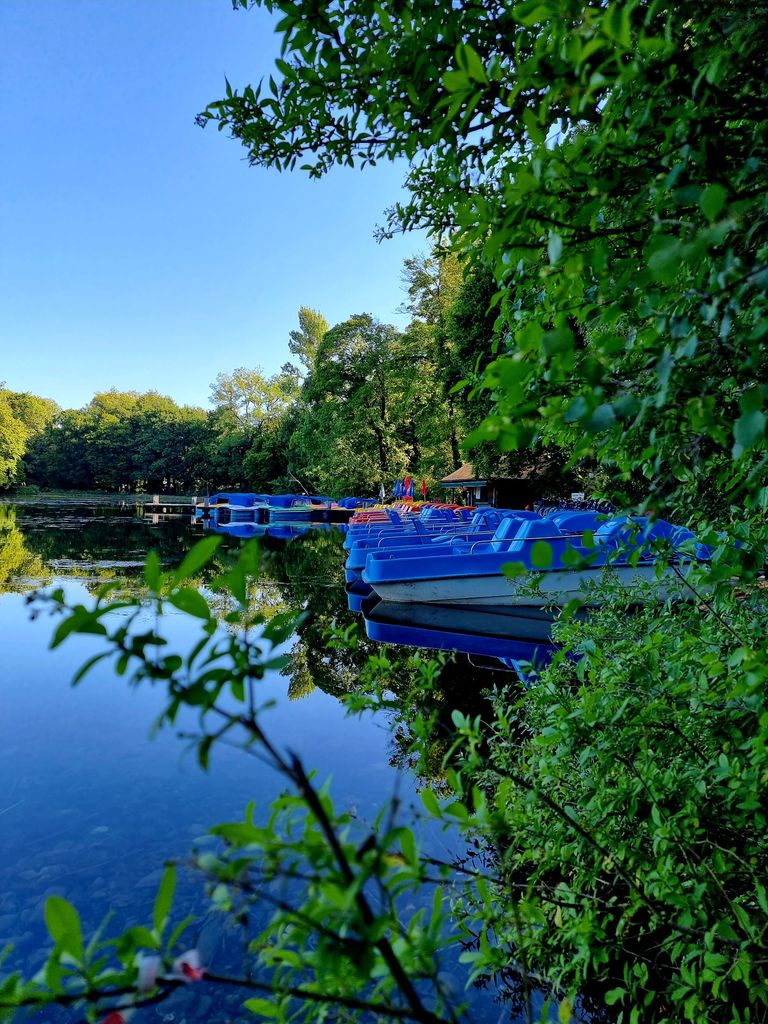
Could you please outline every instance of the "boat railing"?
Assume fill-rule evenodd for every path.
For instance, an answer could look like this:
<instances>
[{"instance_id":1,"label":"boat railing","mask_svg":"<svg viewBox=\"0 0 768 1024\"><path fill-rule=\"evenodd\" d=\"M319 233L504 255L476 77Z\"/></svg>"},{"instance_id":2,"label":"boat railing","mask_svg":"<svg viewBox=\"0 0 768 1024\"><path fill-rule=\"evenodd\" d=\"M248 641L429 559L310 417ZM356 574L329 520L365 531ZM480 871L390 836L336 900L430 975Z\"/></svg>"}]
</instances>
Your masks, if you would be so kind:
<instances>
[{"instance_id":1,"label":"boat railing","mask_svg":"<svg viewBox=\"0 0 768 1024\"><path fill-rule=\"evenodd\" d=\"M627 541L614 548L608 544L602 543L602 537L596 537L592 546L586 552L580 544L585 559L596 554L599 550L607 553L608 563L621 563L631 554L638 550L638 546ZM505 546L499 549L505 553L509 553L509 547L518 542L529 547L537 542L564 541L569 541L571 550L578 551L577 542L583 535L579 533L573 534L561 534L544 537L502 538L497 543ZM647 544L639 545L640 551L638 558L638 564L654 564L657 560L657 555L652 551L647 550ZM479 540L472 544L468 553L475 554L477 546L490 544L492 541ZM680 561L680 555L672 555L671 561Z\"/></svg>"},{"instance_id":2,"label":"boat railing","mask_svg":"<svg viewBox=\"0 0 768 1024\"><path fill-rule=\"evenodd\" d=\"M568 540L573 540L582 534L566 534L560 533L556 535L548 536L525 537L521 538L513 536L509 537L499 538L498 543L506 546L500 550L507 550L511 544L520 542L531 546L538 542L544 542ZM482 539L473 544L470 548L469 554L475 553L475 548L481 544L487 544L490 542ZM493 536L490 541L493 541Z\"/></svg>"},{"instance_id":3,"label":"boat railing","mask_svg":"<svg viewBox=\"0 0 768 1024\"><path fill-rule=\"evenodd\" d=\"M436 528L432 530L426 529L425 532L409 531L399 535L410 538L417 544L423 541L433 541L439 538L445 538L447 542L454 539L460 539L467 534L483 534L478 542L487 542L493 539L496 530L483 531L468 529L451 532ZM389 546L386 541L392 539L392 535L388 534L378 538L376 549ZM482 539L487 536L487 540Z\"/></svg>"}]
</instances>

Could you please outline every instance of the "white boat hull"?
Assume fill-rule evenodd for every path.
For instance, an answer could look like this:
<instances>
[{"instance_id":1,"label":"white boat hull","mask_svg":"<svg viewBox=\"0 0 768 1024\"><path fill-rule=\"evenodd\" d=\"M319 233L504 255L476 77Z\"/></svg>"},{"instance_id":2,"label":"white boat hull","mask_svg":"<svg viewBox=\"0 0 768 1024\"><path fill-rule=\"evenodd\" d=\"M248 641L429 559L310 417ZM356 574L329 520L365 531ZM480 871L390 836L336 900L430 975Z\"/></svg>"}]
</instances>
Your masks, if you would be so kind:
<instances>
[{"instance_id":1,"label":"white boat hull","mask_svg":"<svg viewBox=\"0 0 768 1024\"><path fill-rule=\"evenodd\" d=\"M391 602L450 605L458 604L532 607L563 606L575 598L587 605L598 605L604 603L608 592L620 589L624 596L641 603L671 600L693 600L697 596L684 579L689 566L681 566L679 572L668 566L657 576L657 566L650 564L633 567L623 565L570 570L532 571L521 577L509 578L498 573L493 575L393 581L377 581L371 585L383 601Z\"/></svg>"}]
</instances>

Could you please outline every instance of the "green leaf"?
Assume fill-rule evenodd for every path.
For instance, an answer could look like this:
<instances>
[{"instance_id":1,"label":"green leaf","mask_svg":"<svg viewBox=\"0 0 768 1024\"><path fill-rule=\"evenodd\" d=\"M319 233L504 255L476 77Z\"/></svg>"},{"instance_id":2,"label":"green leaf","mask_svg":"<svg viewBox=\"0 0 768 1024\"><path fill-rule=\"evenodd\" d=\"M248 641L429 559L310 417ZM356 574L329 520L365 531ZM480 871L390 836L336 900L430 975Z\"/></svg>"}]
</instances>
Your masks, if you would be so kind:
<instances>
[{"instance_id":1,"label":"green leaf","mask_svg":"<svg viewBox=\"0 0 768 1024\"><path fill-rule=\"evenodd\" d=\"M756 386L747 389L739 398L739 406L742 412L750 412L762 409L764 399L763 396L763 388Z\"/></svg>"},{"instance_id":2,"label":"green leaf","mask_svg":"<svg viewBox=\"0 0 768 1024\"><path fill-rule=\"evenodd\" d=\"M149 929L142 925L137 925L126 930L116 941L116 946L122 959L133 959L133 954L139 949L160 949L160 944L157 938Z\"/></svg>"},{"instance_id":3,"label":"green leaf","mask_svg":"<svg viewBox=\"0 0 768 1024\"><path fill-rule=\"evenodd\" d=\"M727 190L721 185L717 184L713 184L706 187L703 192L700 201L700 206L702 211L709 221L713 221L717 218L724 206L728 195Z\"/></svg>"},{"instance_id":4,"label":"green leaf","mask_svg":"<svg viewBox=\"0 0 768 1024\"><path fill-rule=\"evenodd\" d=\"M685 250L684 244L676 237L659 235L654 238L649 246L647 264L653 278L662 283L672 283L680 270L680 266Z\"/></svg>"},{"instance_id":5,"label":"green leaf","mask_svg":"<svg viewBox=\"0 0 768 1024\"><path fill-rule=\"evenodd\" d=\"M174 592L168 595L168 600L173 606L186 613L202 619L207 620L211 618L211 610L206 600L198 591L188 587Z\"/></svg>"},{"instance_id":6,"label":"green leaf","mask_svg":"<svg viewBox=\"0 0 768 1024\"><path fill-rule=\"evenodd\" d=\"M540 0L526 0L525 2L517 4L512 8L512 14L515 20L520 24L526 27L532 27L544 21L551 16L551 12L548 6Z\"/></svg>"},{"instance_id":7,"label":"green leaf","mask_svg":"<svg viewBox=\"0 0 768 1024\"><path fill-rule=\"evenodd\" d=\"M566 621L574 617L581 609L584 605L584 600L577 598L569 600L563 607L562 612L562 620Z\"/></svg>"},{"instance_id":8,"label":"green leaf","mask_svg":"<svg viewBox=\"0 0 768 1024\"><path fill-rule=\"evenodd\" d=\"M185 557L173 576L175 585L192 576L196 573L211 560L222 540L219 536L205 538L197 542Z\"/></svg>"},{"instance_id":9,"label":"green leaf","mask_svg":"<svg viewBox=\"0 0 768 1024\"><path fill-rule=\"evenodd\" d=\"M759 410L754 410L741 414L734 426L734 435L736 443L746 448L752 446L765 436L766 420L766 414Z\"/></svg>"},{"instance_id":10,"label":"green leaf","mask_svg":"<svg viewBox=\"0 0 768 1024\"><path fill-rule=\"evenodd\" d=\"M168 938L167 947L168 949L172 950L175 946L182 933L194 923L195 919L194 915L189 915L178 924Z\"/></svg>"},{"instance_id":11,"label":"green leaf","mask_svg":"<svg viewBox=\"0 0 768 1024\"><path fill-rule=\"evenodd\" d=\"M48 897L46 901L44 915L47 928L56 945L65 953L69 954L77 963L81 963L83 956L83 942L81 924L77 910L65 899L56 895Z\"/></svg>"},{"instance_id":12,"label":"green leaf","mask_svg":"<svg viewBox=\"0 0 768 1024\"><path fill-rule=\"evenodd\" d=\"M268 1018L275 1018L278 1014L278 1008L274 1003L262 998L250 998L244 1002L243 1006L253 1013Z\"/></svg>"},{"instance_id":13,"label":"green leaf","mask_svg":"<svg viewBox=\"0 0 768 1024\"><path fill-rule=\"evenodd\" d=\"M285 654L269 659L263 663L262 668L266 671L279 671L289 666L292 660L290 655Z\"/></svg>"},{"instance_id":14,"label":"green leaf","mask_svg":"<svg viewBox=\"0 0 768 1024\"><path fill-rule=\"evenodd\" d=\"M408 863L412 866L417 866L418 862L415 839L413 832L409 828L404 828L400 835L400 844L403 855Z\"/></svg>"},{"instance_id":15,"label":"green leaf","mask_svg":"<svg viewBox=\"0 0 768 1024\"><path fill-rule=\"evenodd\" d=\"M275 58L275 65L277 68L285 78L294 78L295 74L294 70L287 62L280 58Z\"/></svg>"},{"instance_id":16,"label":"green leaf","mask_svg":"<svg viewBox=\"0 0 768 1024\"><path fill-rule=\"evenodd\" d=\"M530 107L526 107L523 113L523 121L526 127L527 133L531 141L536 145L543 145L546 138L545 132L536 115Z\"/></svg>"},{"instance_id":17,"label":"green leaf","mask_svg":"<svg viewBox=\"0 0 768 1024\"><path fill-rule=\"evenodd\" d=\"M589 411L589 405L585 396L580 395L573 400L566 411L564 418L566 423L570 423L578 421L587 415Z\"/></svg>"},{"instance_id":18,"label":"green leaf","mask_svg":"<svg viewBox=\"0 0 768 1024\"><path fill-rule=\"evenodd\" d=\"M553 550L552 545L548 542L543 540L539 540L534 542L531 552L531 560L534 567L542 569L551 567L553 563Z\"/></svg>"},{"instance_id":19,"label":"green leaf","mask_svg":"<svg viewBox=\"0 0 768 1024\"><path fill-rule=\"evenodd\" d=\"M611 405L607 403L603 403L594 410L585 422L586 429L591 432L599 432L608 429L615 424L616 420L615 414Z\"/></svg>"},{"instance_id":20,"label":"green leaf","mask_svg":"<svg viewBox=\"0 0 768 1024\"><path fill-rule=\"evenodd\" d=\"M202 738L198 744L197 751L198 762L203 770L207 771L209 766L210 757L210 753L213 743L213 736L209 735Z\"/></svg>"},{"instance_id":21,"label":"green leaf","mask_svg":"<svg viewBox=\"0 0 768 1024\"><path fill-rule=\"evenodd\" d=\"M524 576L529 572L526 566L523 562L517 561L513 561L503 565L502 571L505 576L513 579L519 577Z\"/></svg>"},{"instance_id":22,"label":"green leaf","mask_svg":"<svg viewBox=\"0 0 768 1024\"><path fill-rule=\"evenodd\" d=\"M537 320L529 320L523 329L517 332L515 339L518 347L524 351L533 351L540 347L544 334L544 330L541 325ZM510 362L510 360L501 360L500 362L505 363Z\"/></svg>"},{"instance_id":23,"label":"green leaf","mask_svg":"<svg viewBox=\"0 0 768 1024\"><path fill-rule=\"evenodd\" d=\"M72 632L102 635L106 635L106 629L99 619L98 615L87 611L83 606L76 606L72 611L69 617L60 622L55 631L50 645L52 649L58 647Z\"/></svg>"},{"instance_id":24,"label":"green leaf","mask_svg":"<svg viewBox=\"0 0 768 1024\"><path fill-rule=\"evenodd\" d=\"M550 356L572 351L574 347L574 337L572 331L566 327L548 331L544 333L541 344L542 350L546 356Z\"/></svg>"},{"instance_id":25,"label":"green leaf","mask_svg":"<svg viewBox=\"0 0 768 1024\"><path fill-rule=\"evenodd\" d=\"M434 792L430 789L423 789L420 794L421 799L427 811L434 817L440 817L442 816L439 802Z\"/></svg>"},{"instance_id":26,"label":"green leaf","mask_svg":"<svg viewBox=\"0 0 768 1024\"><path fill-rule=\"evenodd\" d=\"M604 999L605 1003L610 1006L614 1005L624 999L627 993L624 988L617 987L606 992Z\"/></svg>"},{"instance_id":27,"label":"green leaf","mask_svg":"<svg viewBox=\"0 0 768 1024\"><path fill-rule=\"evenodd\" d=\"M158 891L153 910L153 922L156 932L160 935L164 929L173 900L176 882L176 873L174 865L168 864L165 869Z\"/></svg>"},{"instance_id":28,"label":"green leaf","mask_svg":"<svg viewBox=\"0 0 768 1024\"><path fill-rule=\"evenodd\" d=\"M107 651L96 655L86 661L78 670L72 680L71 685L76 686L95 665L109 656L111 652Z\"/></svg>"},{"instance_id":29,"label":"green leaf","mask_svg":"<svg viewBox=\"0 0 768 1024\"><path fill-rule=\"evenodd\" d=\"M153 593L158 593L160 586L161 565L159 557L156 551L150 550L147 555L144 570L144 576L146 584Z\"/></svg>"},{"instance_id":30,"label":"green leaf","mask_svg":"<svg viewBox=\"0 0 768 1024\"><path fill-rule=\"evenodd\" d=\"M460 43L456 49L456 59L460 68L464 69L473 81L483 84L488 84L488 80L485 68L482 61L474 48L469 43Z\"/></svg>"},{"instance_id":31,"label":"green leaf","mask_svg":"<svg viewBox=\"0 0 768 1024\"><path fill-rule=\"evenodd\" d=\"M443 84L448 92L457 93L466 93L472 91L472 86L468 74L464 71L448 71L443 74L442 80Z\"/></svg>"},{"instance_id":32,"label":"green leaf","mask_svg":"<svg viewBox=\"0 0 768 1024\"><path fill-rule=\"evenodd\" d=\"M616 2L609 7L604 18L604 28L607 35L626 49L630 48L632 43L631 30L631 13L633 4L626 2Z\"/></svg>"}]
</instances>

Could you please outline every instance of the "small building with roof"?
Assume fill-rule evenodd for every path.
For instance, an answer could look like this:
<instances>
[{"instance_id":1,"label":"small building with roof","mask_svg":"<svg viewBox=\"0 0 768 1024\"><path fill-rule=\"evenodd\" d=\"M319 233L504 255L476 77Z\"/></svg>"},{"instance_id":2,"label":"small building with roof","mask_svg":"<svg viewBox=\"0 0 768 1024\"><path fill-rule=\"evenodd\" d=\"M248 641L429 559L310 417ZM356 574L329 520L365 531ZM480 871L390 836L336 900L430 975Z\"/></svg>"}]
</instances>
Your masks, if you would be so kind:
<instances>
[{"instance_id":1,"label":"small building with roof","mask_svg":"<svg viewBox=\"0 0 768 1024\"><path fill-rule=\"evenodd\" d=\"M465 463L458 469L440 480L440 484L447 492L447 501L475 506L488 505L501 508L523 508L537 500L541 496L537 491L536 480L522 478L482 477L475 473L473 464Z\"/></svg>"}]
</instances>

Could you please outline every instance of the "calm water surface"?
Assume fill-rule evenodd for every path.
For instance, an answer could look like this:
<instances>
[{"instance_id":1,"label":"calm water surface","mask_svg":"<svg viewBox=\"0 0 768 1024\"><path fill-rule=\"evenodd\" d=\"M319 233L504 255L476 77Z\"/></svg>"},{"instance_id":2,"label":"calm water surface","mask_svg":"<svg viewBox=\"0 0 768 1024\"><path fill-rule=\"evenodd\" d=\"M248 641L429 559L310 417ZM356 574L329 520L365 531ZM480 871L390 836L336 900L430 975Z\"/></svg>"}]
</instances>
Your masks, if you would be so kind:
<instances>
[{"instance_id":1,"label":"calm water surface","mask_svg":"<svg viewBox=\"0 0 768 1024\"><path fill-rule=\"evenodd\" d=\"M48 942L42 918L46 897L59 894L79 906L87 934L112 910L114 928L149 920L163 861L188 854L213 823L240 818L249 799L262 808L283 788L280 778L236 749L216 748L209 772L202 771L184 741L169 729L150 740L149 726L161 707L160 694L150 688L132 689L106 669L95 672L75 690L68 683L95 646L91 638L72 638L54 652L47 650L54 623L46 614L31 620L26 595L37 586L63 585L70 596L84 602L103 580L119 578L128 589L139 580L147 550L155 548L166 566L176 565L201 531L182 519L153 525L131 505L52 503L0 504L0 948L8 941L15 946L9 964L29 974L40 968ZM266 722L272 739L298 752L306 765L333 777L333 799L368 819L397 790L405 806L418 801L416 779L395 767L398 751L387 721L374 716L348 717L338 697L354 680L361 655L327 654L320 635L335 617L343 625L350 621L343 586L342 533L315 530L291 541L264 540L270 558L257 594L267 611L306 607L313 615L292 644L290 669L263 680L263 694L277 701ZM222 999L181 993L172 1000L143 1011L136 1021L239 1021L241 993ZM224 963L235 954L238 937L229 935L219 920L204 917L193 935L207 957ZM175 906L179 918L190 911L204 914L205 904L199 879L181 877ZM515 1019L486 993L473 995L473 1019L487 1021ZM182 650L191 625L186 616L170 614L164 629ZM447 854L454 839L434 833L426 837L436 855ZM49 1010L35 1019L57 1022L76 1018ZM476 693L489 678L466 679L466 688Z\"/></svg>"}]
</instances>

